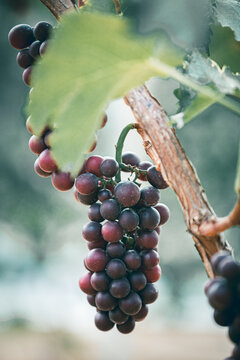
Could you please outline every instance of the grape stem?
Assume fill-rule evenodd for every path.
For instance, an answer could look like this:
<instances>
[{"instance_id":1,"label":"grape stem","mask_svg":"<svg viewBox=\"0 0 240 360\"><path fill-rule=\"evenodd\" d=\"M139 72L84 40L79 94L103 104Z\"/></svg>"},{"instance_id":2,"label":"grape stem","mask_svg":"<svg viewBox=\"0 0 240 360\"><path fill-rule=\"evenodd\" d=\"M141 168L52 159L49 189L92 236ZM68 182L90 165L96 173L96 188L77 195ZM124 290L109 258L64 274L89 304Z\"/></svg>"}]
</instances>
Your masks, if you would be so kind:
<instances>
[{"instance_id":1,"label":"grape stem","mask_svg":"<svg viewBox=\"0 0 240 360\"><path fill-rule=\"evenodd\" d=\"M199 229L202 235L207 236L213 236L221 233L234 226L240 225L240 197L239 197L234 208L230 213L230 214L224 217L219 217L215 219L208 221L203 222L200 227Z\"/></svg>"},{"instance_id":2,"label":"grape stem","mask_svg":"<svg viewBox=\"0 0 240 360\"><path fill-rule=\"evenodd\" d=\"M123 129L119 137L116 147L116 154L115 158L119 165L119 169L117 174L116 175L115 179L117 183L121 181L121 174L122 166L121 168L122 160L122 153L125 139L131 129L136 129L137 125L134 123L130 123Z\"/></svg>"}]
</instances>

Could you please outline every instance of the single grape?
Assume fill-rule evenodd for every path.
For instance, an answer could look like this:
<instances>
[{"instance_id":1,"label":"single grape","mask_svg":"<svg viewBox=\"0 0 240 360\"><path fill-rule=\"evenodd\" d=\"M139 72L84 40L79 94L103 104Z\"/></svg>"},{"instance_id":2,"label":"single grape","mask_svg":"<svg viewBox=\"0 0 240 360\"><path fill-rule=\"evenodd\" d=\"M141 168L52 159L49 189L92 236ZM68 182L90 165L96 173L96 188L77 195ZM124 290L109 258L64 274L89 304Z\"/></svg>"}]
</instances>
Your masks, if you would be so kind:
<instances>
[{"instance_id":1,"label":"single grape","mask_svg":"<svg viewBox=\"0 0 240 360\"><path fill-rule=\"evenodd\" d=\"M48 39L49 39L50 36L53 28L51 24L47 22L41 21L36 24L33 31L35 38L40 41L43 42Z\"/></svg>"},{"instance_id":2,"label":"single grape","mask_svg":"<svg viewBox=\"0 0 240 360\"><path fill-rule=\"evenodd\" d=\"M141 310L136 314L131 317L136 321L141 321L145 319L148 314L148 306L144 304L143 303Z\"/></svg>"},{"instance_id":3,"label":"single grape","mask_svg":"<svg viewBox=\"0 0 240 360\"><path fill-rule=\"evenodd\" d=\"M155 302L158 297L158 291L155 286L151 283L147 283L146 287L139 293L141 297L144 304L150 304L154 302Z\"/></svg>"},{"instance_id":4,"label":"single grape","mask_svg":"<svg viewBox=\"0 0 240 360\"><path fill-rule=\"evenodd\" d=\"M33 32L33 30L29 25L23 24L19 24L21 25L17 25L11 29L8 35L8 38L10 45L19 50L26 48L35 40Z\"/></svg>"},{"instance_id":5,"label":"single grape","mask_svg":"<svg viewBox=\"0 0 240 360\"><path fill-rule=\"evenodd\" d=\"M143 272L139 271L135 271L131 273L130 273L128 277L131 285L132 289L137 292L144 289L147 283L147 281L146 277Z\"/></svg>"},{"instance_id":6,"label":"single grape","mask_svg":"<svg viewBox=\"0 0 240 360\"><path fill-rule=\"evenodd\" d=\"M99 292L96 294L95 301L96 305L99 310L104 311L108 311L112 310L116 307L117 303L116 299L108 292Z\"/></svg>"},{"instance_id":7,"label":"single grape","mask_svg":"<svg viewBox=\"0 0 240 360\"><path fill-rule=\"evenodd\" d=\"M25 50L21 50L17 55L17 62L20 67L24 69L28 68L30 66L34 63L34 60L30 54L28 49L23 49Z\"/></svg>"},{"instance_id":8,"label":"single grape","mask_svg":"<svg viewBox=\"0 0 240 360\"><path fill-rule=\"evenodd\" d=\"M97 222L93 221L92 221L83 226L82 233L82 234L85 240L86 239L88 241L97 241L102 239L101 233L102 225Z\"/></svg>"},{"instance_id":9,"label":"single grape","mask_svg":"<svg viewBox=\"0 0 240 360\"><path fill-rule=\"evenodd\" d=\"M104 201L112 198L112 194L110 190L107 189L103 189L99 191L98 196L98 200L102 202L104 202Z\"/></svg>"},{"instance_id":10,"label":"single grape","mask_svg":"<svg viewBox=\"0 0 240 360\"><path fill-rule=\"evenodd\" d=\"M113 243L108 243L107 248L106 246L106 251L108 255L112 258L122 258L126 251L126 247L125 246L121 241Z\"/></svg>"},{"instance_id":11,"label":"single grape","mask_svg":"<svg viewBox=\"0 0 240 360\"><path fill-rule=\"evenodd\" d=\"M37 175L41 176L39 177L43 177L45 178L51 176L51 173L43 171L40 167L39 164L39 159L37 158L34 164L34 169Z\"/></svg>"},{"instance_id":12,"label":"single grape","mask_svg":"<svg viewBox=\"0 0 240 360\"><path fill-rule=\"evenodd\" d=\"M137 251L133 250L128 250L125 254L123 259L129 271L130 270L136 270L140 268L141 264L141 257Z\"/></svg>"},{"instance_id":13,"label":"single grape","mask_svg":"<svg viewBox=\"0 0 240 360\"><path fill-rule=\"evenodd\" d=\"M40 50L39 50L41 58L44 54L45 54L49 43L49 41L46 41L42 42L42 43L40 47Z\"/></svg>"},{"instance_id":14,"label":"single grape","mask_svg":"<svg viewBox=\"0 0 240 360\"><path fill-rule=\"evenodd\" d=\"M92 274L89 272L88 272L81 277L79 281L79 286L81 290L85 293L89 295L95 295L96 293L96 292L93 288L91 284L91 278Z\"/></svg>"},{"instance_id":15,"label":"single grape","mask_svg":"<svg viewBox=\"0 0 240 360\"><path fill-rule=\"evenodd\" d=\"M106 253L103 249L99 248L95 248L97 249L92 249L88 254L85 260L85 261L87 268L93 272L98 272L102 271L106 268L107 262L108 264L109 259Z\"/></svg>"},{"instance_id":16,"label":"single grape","mask_svg":"<svg viewBox=\"0 0 240 360\"><path fill-rule=\"evenodd\" d=\"M138 186L134 183L130 181L120 181L115 188L114 192L116 200L123 206L126 207L131 207L135 205L139 201L140 197L140 191Z\"/></svg>"},{"instance_id":17,"label":"single grape","mask_svg":"<svg viewBox=\"0 0 240 360\"><path fill-rule=\"evenodd\" d=\"M93 155L88 158L86 162L86 171L95 175L98 177L100 177L102 176L100 168L101 162L102 164L103 159L102 157L97 155Z\"/></svg>"},{"instance_id":18,"label":"single grape","mask_svg":"<svg viewBox=\"0 0 240 360\"><path fill-rule=\"evenodd\" d=\"M151 166L147 171L147 178L150 184L158 189L164 189L168 187L168 185L164 180L160 172L158 170L157 172L156 166Z\"/></svg>"},{"instance_id":19,"label":"single grape","mask_svg":"<svg viewBox=\"0 0 240 360\"><path fill-rule=\"evenodd\" d=\"M234 325L231 325L229 328L228 334L230 339L233 343L238 344L240 343L240 333L239 329L236 329Z\"/></svg>"},{"instance_id":20,"label":"single grape","mask_svg":"<svg viewBox=\"0 0 240 360\"><path fill-rule=\"evenodd\" d=\"M123 261L119 259L111 259L108 263L106 267L106 272L108 276L112 279L119 279L125 276L126 274L126 267Z\"/></svg>"},{"instance_id":21,"label":"single grape","mask_svg":"<svg viewBox=\"0 0 240 360\"><path fill-rule=\"evenodd\" d=\"M40 155L42 151L46 149L46 146L43 141L42 138L40 138L34 135L32 135L29 140L29 147L32 152L38 155Z\"/></svg>"},{"instance_id":22,"label":"single grape","mask_svg":"<svg viewBox=\"0 0 240 360\"><path fill-rule=\"evenodd\" d=\"M114 177L117 173L119 168L119 166L116 160L112 158L108 157L110 158L104 158L100 166L100 170L103 176L110 178Z\"/></svg>"},{"instance_id":23,"label":"single grape","mask_svg":"<svg viewBox=\"0 0 240 360\"><path fill-rule=\"evenodd\" d=\"M44 149L46 150L42 151L39 157L39 165L43 171L48 172L54 172L58 170L57 165L51 154L50 150L48 149Z\"/></svg>"},{"instance_id":24,"label":"single grape","mask_svg":"<svg viewBox=\"0 0 240 360\"><path fill-rule=\"evenodd\" d=\"M207 293L208 299L211 306L215 309L221 311L226 309L233 304L233 294L226 281L222 280L222 282L219 282L212 285L209 289Z\"/></svg>"},{"instance_id":25,"label":"single grape","mask_svg":"<svg viewBox=\"0 0 240 360\"><path fill-rule=\"evenodd\" d=\"M140 296L135 292L131 292L128 296L124 298L119 300L119 306L121 310L122 311L126 314L129 315L133 315L137 314L140 310L142 306L142 301Z\"/></svg>"},{"instance_id":26,"label":"single grape","mask_svg":"<svg viewBox=\"0 0 240 360\"><path fill-rule=\"evenodd\" d=\"M100 212L100 208L101 204L98 203L94 203L96 204L93 204L89 207L88 214L89 219L92 221L98 222L102 222L104 219L101 214Z\"/></svg>"},{"instance_id":27,"label":"single grape","mask_svg":"<svg viewBox=\"0 0 240 360\"><path fill-rule=\"evenodd\" d=\"M161 225L165 224L168 220L170 216L170 212L169 208L164 204L160 203L158 204L154 207L159 213L160 217L160 221L159 225Z\"/></svg>"},{"instance_id":28,"label":"single grape","mask_svg":"<svg viewBox=\"0 0 240 360\"><path fill-rule=\"evenodd\" d=\"M29 54L33 57L31 58L37 59L40 55L40 50L41 42L38 40L35 41L30 45L29 50Z\"/></svg>"},{"instance_id":29,"label":"single grape","mask_svg":"<svg viewBox=\"0 0 240 360\"><path fill-rule=\"evenodd\" d=\"M127 334L133 331L135 327L135 321L131 318L129 318L124 324L120 324L120 326L118 323L117 327L118 331L123 334Z\"/></svg>"},{"instance_id":30,"label":"single grape","mask_svg":"<svg viewBox=\"0 0 240 360\"><path fill-rule=\"evenodd\" d=\"M204 291L207 296L209 290L213 285L214 284L220 282L221 284L222 280L221 278L214 278L212 279L208 279L208 280L205 285L204 287Z\"/></svg>"},{"instance_id":31,"label":"single grape","mask_svg":"<svg viewBox=\"0 0 240 360\"><path fill-rule=\"evenodd\" d=\"M102 239L95 241L87 242L88 249L90 250L94 249L99 248L105 249L107 244L109 244L103 239Z\"/></svg>"},{"instance_id":32,"label":"single grape","mask_svg":"<svg viewBox=\"0 0 240 360\"><path fill-rule=\"evenodd\" d=\"M127 152L122 155L122 163L126 164L124 165L129 165L137 167L140 162L140 158L135 153L131 152Z\"/></svg>"},{"instance_id":33,"label":"single grape","mask_svg":"<svg viewBox=\"0 0 240 360\"><path fill-rule=\"evenodd\" d=\"M227 257L231 257L230 253L227 251L220 251L216 253L215 253L211 259L211 263L213 270L216 276L217 274L218 276L218 266L220 265L221 261L225 259Z\"/></svg>"},{"instance_id":34,"label":"single grape","mask_svg":"<svg viewBox=\"0 0 240 360\"><path fill-rule=\"evenodd\" d=\"M119 298L123 298L127 296L130 292L131 289L129 281L128 282L127 278L120 278L122 279L117 279L113 280L110 284L109 290L112 296L119 299Z\"/></svg>"},{"instance_id":35,"label":"single grape","mask_svg":"<svg viewBox=\"0 0 240 360\"><path fill-rule=\"evenodd\" d=\"M100 272L96 272L92 274L91 279L91 284L93 288L97 291L103 292L107 290L108 290L109 286L109 278L104 271Z\"/></svg>"},{"instance_id":36,"label":"single grape","mask_svg":"<svg viewBox=\"0 0 240 360\"><path fill-rule=\"evenodd\" d=\"M87 300L90 305L94 307L96 307L95 300L95 295L87 295Z\"/></svg>"},{"instance_id":37,"label":"single grape","mask_svg":"<svg viewBox=\"0 0 240 360\"><path fill-rule=\"evenodd\" d=\"M141 194L140 201L139 201L142 205L143 206L153 206L157 204L160 200L160 194L159 190L152 186L147 186L141 190Z\"/></svg>"},{"instance_id":38,"label":"single grape","mask_svg":"<svg viewBox=\"0 0 240 360\"><path fill-rule=\"evenodd\" d=\"M150 269L158 265L159 263L159 255L157 251L153 250L143 250L141 253L142 260L142 264L144 269Z\"/></svg>"},{"instance_id":39,"label":"single grape","mask_svg":"<svg viewBox=\"0 0 240 360\"><path fill-rule=\"evenodd\" d=\"M65 172L57 171L58 172L53 172L52 177L52 184L55 188L57 190L62 191L66 191L70 190L73 186L74 184L74 180L69 172Z\"/></svg>"},{"instance_id":40,"label":"single grape","mask_svg":"<svg viewBox=\"0 0 240 360\"><path fill-rule=\"evenodd\" d=\"M89 173L85 173L77 177L75 184L76 188L80 194L85 195L89 195L97 191L98 187L98 179L96 175Z\"/></svg>"},{"instance_id":41,"label":"single grape","mask_svg":"<svg viewBox=\"0 0 240 360\"><path fill-rule=\"evenodd\" d=\"M74 192L76 200L85 205L90 205L94 204L97 200L97 192L95 192L89 195L83 195L81 194L77 191Z\"/></svg>"},{"instance_id":42,"label":"single grape","mask_svg":"<svg viewBox=\"0 0 240 360\"><path fill-rule=\"evenodd\" d=\"M234 310L231 308L230 308L223 311L214 310L214 319L217 324L224 327L229 326L231 325L234 319L235 315Z\"/></svg>"},{"instance_id":43,"label":"single grape","mask_svg":"<svg viewBox=\"0 0 240 360\"><path fill-rule=\"evenodd\" d=\"M114 221L107 221L102 227L102 235L105 241L112 242L117 242L122 239L123 234L123 230L119 224L120 223L118 223Z\"/></svg>"},{"instance_id":44,"label":"single grape","mask_svg":"<svg viewBox=\"0 0 240 360\"><path fill-rule=\"evenodd\" d=\"M154 249L157 247L158 243L158 235L156 231L154 230L150 231L142 231L138 237L137 236L136 242L139 246L142 249L146 249L146 250L150 249Z\"/></svg>"},{"instance_id":45,"label":"single grape","mask_svg":"<svg viewBox=\"0 0 240 360\"><path fill-rule=\"evenodd\" d=\"M218 270L219 275L225 278L229 281L239 281L240 279L240 265L231 257L229 256L225 258L219 263Z\"/></svg>"},{"instance_id":46,"label":"single grape","mask_svg":"<svg viewBox=\"0 0 240 360\"><path fill-rule=\"evenodd\" d=\"M31 86L31 80L32 76L33 66L29 66L29 67L25 69L22 75L23 82L28 86Z\"/></svg>"},{"instance_id":47,"label":"single grape","mask_svg":"<svg viewBox=\"0 0 240 360\"><path fill-rule=\"evenodd\" d=\"M110 320L107 313L102 311L100 311L96 313L95 318L95 324L98 329L102 331L107 331L111 330L114 326L114 323L110 321Z\"/></svg>"},{"instance_id":48,"label":"single grape","mask_svg":"<svg viewBox=\"0 0 240 360\"><path fill-rule=\"evenodd\" d=\"M155 229L158 225L160 221L160 217L158 211L152 207L144 207L146 208L141 208L138 214L139 214L140 224L139 224L141 229L144 230L148 230L150 231Z\"/></svg>"},{"instance_id":49,"label":"single grape","mask_svg":"<svg viewBox=\"0 0 240 360\"><path fill-rule=\"evenodd\" d=\"M138 169L145 171L152 166L152 163L148 161L143 161L138 164ZM139 180L143 181L147 181L147 175L142 173L141 175L140 173Z\"/></svg>"},{"instance_id":50,"label":"single grape","mask_svg":"<svg viewBox=\"0 0 240 360\"><path fill-rule=\"evenodd\" d=\"M161 230L160 226L157 226L154 230L156 231L159 236L161 232Z\"/></svg>"},{"instance_id":51,"label":"single grape","mask_svg":"<svg viewBox=\"0 0 240 360\"><path fill-rule=\"evenodd\" d=\"M143 272L145 275L148 283L152 283L156 282L160 279L161 275L161 269L159 265L156 266L150 269L144 270L143 271Z\"/></svg>"},{"instance_id":52,"label":"single grape","mask_svg":"<svg viewBox=\"0 0 240 360\"><path fill-rule=\"evenodd\" d=\"M117 219L120 213L120 206L118 202L116 200L112 199L108 199L103 202L100 208L100 212L102 216L104 219L113 221Z\"/></svg>"},{"instance_id":53,"label":"single grape","mask_svg":"<svg viewBox=\"0 0 240 360\"><path fill-rule=\"evenodd\" d=\"M123 313L119 308L120 307L116 307L116 308L110 311L109 313L109 317L112 322L121 325L119 324L124 324L128 320L129 316Z\"/></svg>"},{"instance_id":54,"label":"single grape","mask_svg":"<svg viewBox=\"0 0 240 360\"><path fill-rule=\"evenodd\" d=\"M130 209L127 208L122 211L119 217L119 223L120 225L125 231L130 232L134 231L136 229L139 224L139 217L137 213L134 210Z\"/></svg>"}]
</instances>

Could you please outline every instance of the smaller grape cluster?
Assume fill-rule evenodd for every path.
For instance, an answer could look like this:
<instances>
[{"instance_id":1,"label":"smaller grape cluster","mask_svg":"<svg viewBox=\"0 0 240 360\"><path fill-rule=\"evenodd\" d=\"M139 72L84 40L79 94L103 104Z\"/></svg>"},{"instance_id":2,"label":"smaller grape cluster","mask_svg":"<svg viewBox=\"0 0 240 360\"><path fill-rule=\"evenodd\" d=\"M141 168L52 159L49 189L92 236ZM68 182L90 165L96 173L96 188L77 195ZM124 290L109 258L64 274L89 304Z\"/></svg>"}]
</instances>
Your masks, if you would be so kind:
<instances>
[{"instance_id":1,"label":"smaller grape cluster","mask_svg":"<svg viewBox=\"0 0 240 360\"><path fill-rule=\"evenodd\" d=\"M148 315L148 305L154 302L158 296L158 291L153 284L161 278L161 269L159 265L159 256L157 248L160 231L160 226L167 222L169 215L169 208L160 202L160 189L165 189L167 185L158 171L150 162L141 162L138 156L133 153L125 153L122 157L122 164L118 164L116 160L110 157L92 156L88 159L85 165L86 172L77 177L75 184L76 188L75 196L77 200L86 205L90 205L88 215L90 222L85 225L82 232L84 238L87 242L90 251L84 261L85 266L88 271L79 281L80 289L87 294L87 299L90 305L96 307L95 325L99 330L108 331L116 324L118 331L124 334L130 333L135 328L135 322L143 320ZM133 181L129 180L119 181L119 171L130 172L135 176ZM141 189L137 180L148 181L149 185Z\"/></svg>"},{"instance_id":2,"label":"smaller grape cluster","mask_svg":"<svg viewBox=\"0 0 240 360\"><path fill-rule=\"evenodd\" d=\"M217 324L224 327L229 327L228 332L229 338L235 345L231 356L224 360L240 360L240 263L234 260L232 256L226 251L220 251L213 256L211 260L212 267L215 275L215 278L208 281L205 287L205 292L208 298L209 303L214 309L214 319Z\"/></svg>"},{"instance_id":3,"label":"smaller grape cluster","mask_svg":"<svg viewBox=\"0 0 240 360\"><path fill-rule=\"evenodd\" d=\"M50 23L43 21L36 23L34 29L29 25L25 24L21 24L17 25L10 30L8 37L9 42L14 49L20 50L17 55L17 62L20 67L24 69L22 78L26 85L31 86L31 78L32 74L33 66L36 60L45 53L51 33L53 29L52 25Z\"/></svg>"}]
</instances>

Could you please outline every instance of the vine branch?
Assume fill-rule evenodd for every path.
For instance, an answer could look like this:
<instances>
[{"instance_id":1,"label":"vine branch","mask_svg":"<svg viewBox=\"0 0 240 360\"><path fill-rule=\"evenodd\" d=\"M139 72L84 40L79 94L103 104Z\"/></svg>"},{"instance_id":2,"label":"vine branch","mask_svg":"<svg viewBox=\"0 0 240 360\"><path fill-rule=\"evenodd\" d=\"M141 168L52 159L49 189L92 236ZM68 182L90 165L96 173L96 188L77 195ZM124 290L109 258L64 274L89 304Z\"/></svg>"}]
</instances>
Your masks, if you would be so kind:
<instances>
[{"instance_id":1,"label":"vine branch","mask_svg":"<svg viewBox=\"0 0 240 360\"><path fill-rule=\"evenodd\" d=\"M156 99L155 100L144 85L140 87L132 90L125 97L125 101L130 107L134 115L138 125L137 129L143 140L143 144L147 153L151 158L161 172L164 179L175 192L182 207L188 231L192 236L195 246L199 253L209 277L213 277L213 271L210 263L210 259L214 253L221 249L232 251L230 246L223 238L221 234L216 233L208 235L203 234L202 225L217 223L217 218L207 199L206 195L200 183L195 170L186 155L180 143L175 134L174 129L170 127L168 118L166 113ZM75 9L73 3L69 0L39 0L48 7L55 17L59 19L64 12Z\"/></svg>"}]
</instances>

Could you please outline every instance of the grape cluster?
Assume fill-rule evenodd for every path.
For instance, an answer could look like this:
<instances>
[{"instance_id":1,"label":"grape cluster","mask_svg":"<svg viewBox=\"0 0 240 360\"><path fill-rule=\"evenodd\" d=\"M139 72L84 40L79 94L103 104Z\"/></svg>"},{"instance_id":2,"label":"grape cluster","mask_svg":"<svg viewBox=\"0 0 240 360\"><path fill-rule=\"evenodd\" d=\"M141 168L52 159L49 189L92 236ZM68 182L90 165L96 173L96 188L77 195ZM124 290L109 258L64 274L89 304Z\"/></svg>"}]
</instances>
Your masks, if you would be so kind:
<instances>
[{"instance_id":1,"label":"grape cluster","mask_svg":"<svg viewBox=\"0 0 240 360\"><path fill-rule=\"evenodd\" d=\"M225 360L240 360L240 263L234 260L228 252L224 251L220 251L212 257L211 262L215 275L214 279L209 280L205 287L205 292L208 298L209 303L214 309L214 319L217 324L224 327L229 327L228 332L229 338L235 345L231 356Z\"/></svg>"},{"instance_id":2,"label":"grape cluster","mask_svg":"<svg viewBox=\"0 0 240 360\"><path fill-rule=\"evenodd\" d=\"M89 304L97 308L95 319L96 327L103 331L108 331L116 325L119 332L126 334L131 332L135 326L135 322L143 320L148 315L148 305L154 302L158 296L158 291L153 284L160 279L161 273L157 248L160 228L169 218L169 210L166 205L160 203L160 189L166 188L167 185L158 171L150 162L141 162L137 155L129 152L122 155L122 164L118 164L115 159L109 157L91 156L85 164L85 173L78 176L75 182L76 190L75 195L77 200L86 205L90 205L88 212L89 222L83 228L82 234L88 245L90 251L84 261L85 266L88 271L79 281L79 285L82 291L86 293ZM136 175L134 181L128 180L117 182L113 179L121 170L126 172L130 171ZM136 179L148 181L149 185L141 189Z\"/></svg>"},{"instance_id":3,"label":"grape cluster","mask_svg":"<svg viewBox=\"0 0 240 360\"><path fill-rule=\"evenodd\" d=\"M15 49L20 50L17 55L17 62L20 67L24 69L22 78L25 84L29 86L31 85L31 78L32 74L33 66L36 60L45 53L50 36L53 29L52 25L47 22L43 21L37 23L33 29L30 25L25 24L21 24L17 25L10 30L8 37L9 42Z\"/></svg>"}]
</instances>

